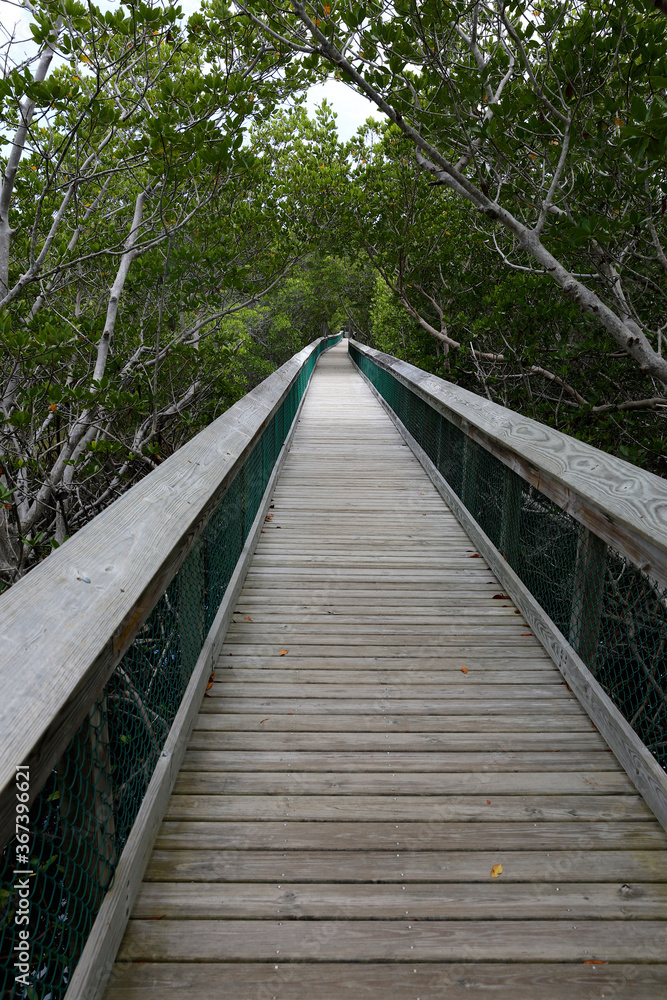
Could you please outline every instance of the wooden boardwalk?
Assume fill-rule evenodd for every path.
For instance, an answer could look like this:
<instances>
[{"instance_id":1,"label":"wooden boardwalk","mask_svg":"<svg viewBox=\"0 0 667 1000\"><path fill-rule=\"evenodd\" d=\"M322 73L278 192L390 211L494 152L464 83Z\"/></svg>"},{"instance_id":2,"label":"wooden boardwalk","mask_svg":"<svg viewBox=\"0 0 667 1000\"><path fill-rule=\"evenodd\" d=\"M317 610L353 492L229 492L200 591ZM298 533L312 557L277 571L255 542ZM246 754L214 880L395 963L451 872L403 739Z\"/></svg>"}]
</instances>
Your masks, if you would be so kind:
<instances>
[{"instance_id":1,"label":"wooden boardwalk","mask_svg":"<svg viewBox=\"0 0 667 1000\"><path fill-rule=\"evenodd\" d=\"M663 1000L667 993L667 838L598 733L349 360L343 343L319 361L263 533L153 852L108 988L107 1000L190 997L194 1000L431 1000L462 996L495 1000Z\"/></svg>"}]
</instances>

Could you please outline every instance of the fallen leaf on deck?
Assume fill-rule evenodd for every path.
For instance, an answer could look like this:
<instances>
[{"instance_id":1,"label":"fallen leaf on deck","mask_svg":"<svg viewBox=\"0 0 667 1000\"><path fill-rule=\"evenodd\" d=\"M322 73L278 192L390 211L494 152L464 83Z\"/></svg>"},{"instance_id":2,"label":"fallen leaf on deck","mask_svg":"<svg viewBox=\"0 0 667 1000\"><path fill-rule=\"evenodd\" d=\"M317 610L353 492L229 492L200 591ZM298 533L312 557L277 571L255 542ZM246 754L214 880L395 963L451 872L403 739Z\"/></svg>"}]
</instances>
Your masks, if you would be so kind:
<instances>
[{"instance_id":1,"label":"fallen leaf on deck","mask_svg":"<svg viewBox=\"0 0 667 1000\"><path fill-rule=\"evenodd\" d=\"M584 964L591 965L605 965L609 964L608 961L596 960L586 960L582 963Z\"/></svg>"},{"instance_id":2,"label":"fallen leaf on deck","mask_svg":"<svg viewBox=\"0 0 667 1000\"><path fill-rule=\"evenodd\" d=\"M262 719L259 724L261 724L266 721L268 721L268 719L269 717Z\"/></svg>"},{"instance_id":3,"label":"fallen leaf on deck","mask_svg":"<svg viewBox=\"0 0 667 1000\"><path fill-rule=\"evenodd\" d=\"M491 870L491 877L496 878L500 876L503 872L503 867L501 863L500 863L493 866Z\"/></svg>"},{"instance_id":4,"label":"fallen leaf on deck","mask_svg":"<svg viewBox=\"0 0 667 1000\"><path fill-rule=\"evenodd\" d=\"M290 651L286 649L285 650L281 650L278 655L281 656L285 655Z\"/></svg>"},{"instance_id":5,"label":"fallen leaf on deck","mask_svg":"<svg viewBox=\"0 0 667 1000\"><path fill-rule=\"evenodd\" d=\"M521 636L531 636L532 638L532 633L522 633Z\"/></svg>"},{"instance_id":6,"label":"fallen leaf on deck","mask_svg":"<svg viewBox=\"0 0 667 1000\"><path fill-rule=\"evenodd\" d=\"M502 594L497 594L493 595L492 599L499 599L508 600L510 599L508 595Z\"/></svg>"},{"instance_id":7,"label":"fallen leaf on deck","mask_svg":"<svg viewBox=\"0 0 667 1000\"><path fill-rule=\"evenodd\" d=\"M468 668L464 666L460 668L460 669L462 673L467 674L468 672Z\"/></svg>"},{"instance_id":8,"label":"fallen leaf on deck","mask_svg":"<svg viewBox=\"0 0 667 1000\"><path fill-rule=\"evenodd\" d=\"M486 804L489 805L491 804L491 800L486 800Z\"/></svg>"},{"instance_id":9,"label":"fallen leaf on deck","mask_svg":"<svg viewBox=\"0 0 667 1000\"><path fill-rule=\"evenodd\" d=\"M213 671L210 675L209 681L207 684L206 690L208 691L213 685L215 678L214 672Z\"/></svg>"},{"instance_id":10,"label":"fallen leaf on deck","mask_svg":"<svg viewBox=\"0 0 667 1000\"><path fill-rule=\"evenodd\" d=\"M468 557L470 558L480 558L479 554L475 554L470 556Z\"/></svg>"},{"instance_id":11,"label":"fallen leaf on deck","mask_svg":"<svg viewBox=\"0 0 667 1000\"><path fill-rule=\"evenodd\" d=\"M244 616L244 620L248 621L252 621L253 619L252 620L251 616Z\"/></svg>"}]
</instances>

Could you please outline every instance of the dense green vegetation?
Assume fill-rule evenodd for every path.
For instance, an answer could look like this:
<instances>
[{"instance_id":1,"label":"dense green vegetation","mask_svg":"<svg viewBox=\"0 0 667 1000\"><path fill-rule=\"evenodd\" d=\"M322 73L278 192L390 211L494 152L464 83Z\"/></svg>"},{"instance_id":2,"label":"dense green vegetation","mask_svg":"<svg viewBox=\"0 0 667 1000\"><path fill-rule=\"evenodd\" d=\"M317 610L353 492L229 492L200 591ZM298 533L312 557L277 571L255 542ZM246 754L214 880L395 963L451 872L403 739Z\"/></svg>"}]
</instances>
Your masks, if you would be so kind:
<instances>
[{"instance_id":1,"label":"dense green vegetation","mask_svg":"<svg viewBox=\"0 0 667 1000\"><path fill-rule=\"evenodd\" d=\"M39 0L33 5L32 50L5 41L6 72L0 84L4 177L0 199L0 585L7 585L305 344L324 332L347 328L358 338L664 475L667 360L663 354L666 296L667 18L644 0L568 4L431 0L426 3L207 3L187 20L169 3L127 0L111 13L71 0ZM310 83L332 72L385 114L384 125L371 119L351 143L340 143L329 107L309 120L301 99Z\"/></svg>"},{"instance_id":2,"label":"dense green vegetation","mask_svg":"<svg viewBox=\"0 0 667 1000\"><path fill-rule=\"evenodd\" d=\"M491 226L481 226L449 191L431 187L393 125L383 129L371 150L359 148L355 182L359 191L351 228L360 255L367 254L377 274L371 314L359 334L377 347L562 430L663 475L667 473L665 458L665 411L661 411L662 383L647 377L627 354L601 335L599 322L566 297L540 274L508 268L494 251ZM639 409L624 409L639 402Z\"/></svg>"}]
</instances>

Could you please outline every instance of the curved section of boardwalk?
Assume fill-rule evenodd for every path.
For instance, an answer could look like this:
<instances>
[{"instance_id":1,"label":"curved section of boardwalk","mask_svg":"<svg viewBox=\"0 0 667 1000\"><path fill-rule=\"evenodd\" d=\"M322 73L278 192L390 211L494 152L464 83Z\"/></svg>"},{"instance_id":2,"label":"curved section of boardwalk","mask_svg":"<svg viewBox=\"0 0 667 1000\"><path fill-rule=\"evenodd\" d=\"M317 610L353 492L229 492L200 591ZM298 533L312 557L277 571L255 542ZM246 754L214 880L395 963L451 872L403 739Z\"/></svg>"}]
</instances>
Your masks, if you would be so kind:
<instances>
[{"instance_id":1,"label":"curved section of boardwalk","mask_svg":"<svg viewBox=\"0 0 667 1000\"><path fill-rule=\"evenodd\" d=\"M665 1000L667 985L667 838L615 759L352 365L342 344L319 361L273 504L198 722L113 972L107 1000L173 999L278 1000L434 1000L462 996L500 1000Z\"/></svg>"}]
</instances>

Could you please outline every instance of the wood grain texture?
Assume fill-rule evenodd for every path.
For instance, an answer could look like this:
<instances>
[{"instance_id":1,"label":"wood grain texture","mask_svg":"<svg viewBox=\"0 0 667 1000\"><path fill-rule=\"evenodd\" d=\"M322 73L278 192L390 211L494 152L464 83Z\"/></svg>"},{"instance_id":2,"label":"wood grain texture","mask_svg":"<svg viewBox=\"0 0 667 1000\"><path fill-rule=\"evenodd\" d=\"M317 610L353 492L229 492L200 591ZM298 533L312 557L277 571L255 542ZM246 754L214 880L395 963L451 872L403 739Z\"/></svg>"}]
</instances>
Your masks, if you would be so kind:
<instances>
[{"instance_id":1,"label":"wood grain texture","mask_svg":"<svg viewBox=\"0 0 667 1000\"><path fill-rule=\"evenodd\" d=\"M290 697L259 697L259 692L247 691L248 697L224 696L213 711L204 713L197 723L197 729L216 729L218 724L215 717L225 713L258 712L283 714L289 711L296 715L325 712L332 715L349 716L357 714L376 713L446 715L470 715L511 716L546 714L562 708L562 715L580 717L582 712L581 707L563 697L551 698L541 693L536 697L502 697L493 689L486 697L480 696L479 690L469 690L459 697L448 697L444 690L439 698L420 698L418 689L414 691L415 698L391 698L380 692L374 697L354 698L354 690L350 691L347 698L315 697L314 692L310 698L302 686ZM399 745L401 735L399 732L395 746ZM433 736L430 744L435 745L437 739Z\"/></svg>"},{"instance_id":2,"label":"wood grain texture","mask_svg":"<svg viewBox=\"0 0 667 1000\"><path fill-rule=\"evenodd\" d=\"M501 732L562 733L566 727L569 733L581 732L592 733L592 723L583 713L570 714L566 724L562 717L546 719L542 713L498 716L486 715L400 715L378 713L348 715L345 727L351 732L441 733L443 729L458 733ZM244 732L339 732L340 722L334 714L300 714L275 712L268 716L260 713L241 714L220 712L220 704L214 704L211 708L206 700L201 715L217 714L217 731ZM587 743L587 761L595 760L595 755L591 755L592 746L603 752L611 753L608 746L598 739L593 745ZM561 749L550 747L546 752L552 755ZM228 760L234 760L234 754L227 750ZM345 755L337 751L339 759L345 760ZM282 752L277 748L270 748L277 753Z\"/></svg>"},{"instance_id":3,"label":"wood grain texture","mask_svg":"<svg viewBox=\"0 0 667 1000\"><path fill-rule=\"evenodd\" d=\"M415 794L391 796L373 795L346 796L308 795L180 795L172 796L166 812L167 820L243 820L259 822L278 819L297 821L338 820L351 821L366 820L371 816L383 821L466 822L529 821L561 822L573 819L615 822L628 820L645 821L653 816L639 795L497 795L489 798L485 795L469 795L432 796Z\"/></svg>"},{"instance_id":4,"label":"wood grain texture","mask_svg":"<svg viewBox=\"0 0 667 1000\"><path fill-rule=\"evenodd\" d=\"M386 754L421 752L487 752L548 750L555 752L571 750L590 751L602 751L606 745L601 736L594 732L569 732L566 722L561 733L523 732L520 717L500 729L496 727L490 732L484 731L483 725L475 732L402 732L391 734L379 732L331 732L326 735L309 732L284 732L274 733L262 730L258 733L194 730L189 746L194 750L210 751L245 750L312 751L325 749L330 752L382 752ZM443 729L447 724L447 716L442 716ZM204 720L200 717L198 727Z\"/></svg>"},{"instance_id":5,"label":"wood grain texture","mask_svg":"<svg viewBox=\"0 0 667 1000\"><path fill-rule=\"evenodd\" d=\"M534 771L618 771L617 761L609 751L554 751L550 749L544 751L520 752L510 751L500 752L402 753L394 751L391 755L366 751L363 756L363 764L369 773L376 775L380 772L403 773L424 772L480 774L486 773ZM191 750L186 753L182 766L184 771L200 773L205 772L225 773L240 771L244 773L293 770L299 771L358 772L360 765L360 757L356 752L328 751L295 752L259 751L199 751ZM256 716L253 720L253 728L259 724Z\"/></svg>"},{"instance_id":6,"label":"wood grain texture","mask_svg":"<svg viewBox=\"0 0 667 1000\"><path fill-rule=\"evenodd\" d=\"M667 587L667 483L661 478L596 448L395 358L353 341L354 347L415 392L496 457L654 578L663 587Z\"/></svg>"},{"instance_id":7,"label":"wood grain texture","mask_svg":"<svg viewBox=\"0 0 667 1000\"><path fill-rule=\"evenodd\" d=\"M491 869L500 860L503 866L503 884L515 882L609 882L610 871L622 870L629 884L639 882L663 883L667 851L546 852L542 851L502 851L502 859L498 857L498 850L457 852L429 851L373 851L355 850L342 859L340 852L318 851L219 851L194 848L186 850L154 850L146 871L144 882L199 882L207 884L215 882L256 882L365 883L389 882L402 885L407 883L476 882L492 884Z\"/></svg>"},{"instance_id":8,"label":"wood grain texture","mask_svg":"<svg viewBox=\"0 0 667 1000\"><path fill-rule=\"evenodd\" d=\"M411 923L408 917L398 921L269 921L167 920L157 921L133 919L131 934L126 936L119 952L120 962L155 961L304 961L317 956L318 960L403 962L410 961L552 961L655 962L665 955L664 921L620 921L552 920L427 921Z\"/></svg>"},{"instance_id":9,"label":"wood grain texture","mask_svg":"<svg viewBox=\"0 0 667 1000\"><path fill-rule=\"evenodd\" d=\"M15 764L30 765L32 797L38 792L120 659L200 534L217 503L297 377L304 363L316 348L318 340L300 352L69 539L0 598L0 843L4 843L12 828Z\"/></svg>"},{"instance_id":10,"label":"wood grain texture","mask_svg":"<svg viewBox=\"0 0 667 1000\"><path fill-rule=\"evenodd\" d=\"M279 888L277 884L252 882L191 884L170 882L144 883L134 911L136 919L260 919L271 913L276 919L291 918L336 919L346 910L354 913L354 919L401 919L408 915L416 919L480 919L499 906L505 919L531 919L538 907L545 918L566 920L575 908L579 919L662 919L667 905L666 885L635 883L631 892L618 883L578 882L570 883L561 879L559 884L532 880L525 882L438 882L438 892L434 892L433 883L387 884L294 883Z\"/></svg>"},{"instance_id":11,"label":"wood grain texture","mask_svg":"<svg viewBox=\"0 0 667 1000\"><path fill-rule=\"evenodd\" d=\"M162 850L187 849L196 844L200 849L235 850L242 844L246 849L292 851L311 850L348 851L360 849L369 850L512 850L552 851L575 850L599 851L614 850L667 850L664 830L648 816L644 822L618 820L614 822L564 820L557 823L537 823L529 821L489 822L421 822L416 820L400 823L361 820L356 822L318 820L313 822L291 821L230 821L167 820L163 823L155 845ZM623 898L631 893L624 889Z\"/></svg>"},{"instance_id":12,"label":"wood grain texture","mask_svg":"<svg viewBox=\"0 0 667 1000\"><path fill-rule=\"evenodd\" d=\"M536 765L532 771L519 772L503 771L480 773L470 771L448 772L440 771L380 772L373 770L361 770L361 763L354 773L342 772L331 769L324 772L301 771L294 768L287 773L252 771L243 773L219 771L187 772L178 778L174 791L178 794L205 795L332 795L336 796L381 795L405 795L418 786L421 796L458 794L463 786L469 795L574 795L594 792L602 795L626 794L634 789L624 772L542 771Z\"/></svg>"},{"instance_id":13,"label":"wood grain texture","mask_svg":"<svg viewBox=\"0 0 667 1000\"><path fill-rule=\"evenodd\" d=\"M476 543L467 536L340 347L318 365L258 546L216 666L216 680L202 704L111 978L106 1000L275 997L281 1000L432 1000L460 995L498 1000L601 1000L601 995L656 1000L667 984L667 837L561 676Z\"/></svg>"},{"instance_id":14,"label":"wood grain texture","mask_svg":"<svg viewBox=\"0 0 667 1000\"><path fill-rule=\"evenodd\" d=\"M475 1000L598 1000L605 996L636 1000L664 1000L667 964L626 964L602 965L566 964L541 961L534 963L474 963L468 959L455 963L371 963L319 962L315 964L281 962L220 964L168 963L125 963L115 966L108 1000L144 1000L151 996L166 998L187 996L191 1000L207 1000L220 995L220 984L224 983L224 1000L247 1000L251 997L281 1000L395 1000L449 1000L457 994Z\"/></svg>"}]
</instances>

